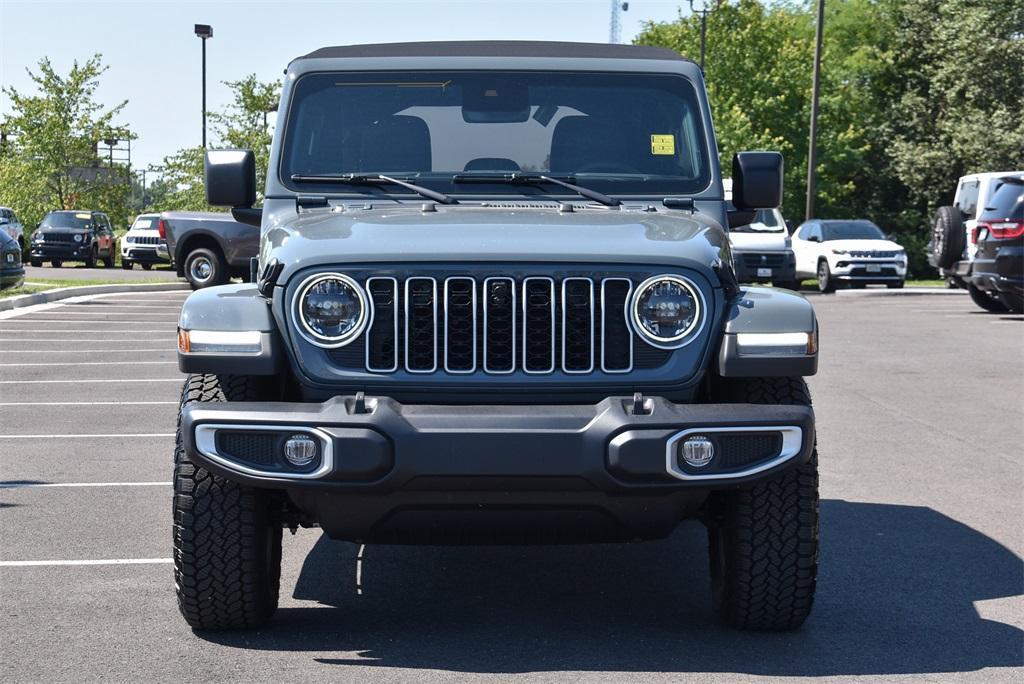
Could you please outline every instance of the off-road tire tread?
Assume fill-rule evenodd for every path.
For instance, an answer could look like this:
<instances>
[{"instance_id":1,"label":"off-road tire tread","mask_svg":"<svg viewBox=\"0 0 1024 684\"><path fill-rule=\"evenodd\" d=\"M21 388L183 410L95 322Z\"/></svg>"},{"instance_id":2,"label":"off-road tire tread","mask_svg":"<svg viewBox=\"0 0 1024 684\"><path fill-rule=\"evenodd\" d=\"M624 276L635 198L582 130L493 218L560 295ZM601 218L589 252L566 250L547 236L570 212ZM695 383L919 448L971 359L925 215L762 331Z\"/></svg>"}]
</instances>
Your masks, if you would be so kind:
<instances>
[{"instance_id":1,"label":"off-road tire tread","mask_svg":"<svg viewBox=\"0 0 1024 684\"><path fill-rule=\"evenodd\" d=\"M174 568L179 610L193 629L212 630L252 628L265 624L277 609L280 578L281 527L269 519L268 495L217 476L191 462L184 453L179 413L175 457L173 515ZM188 375L183 389L182 407L195 402L252 401L262 398L259 387L253 378L242 376Z\"/></svg>"},{"instance_id":2,"label":"off-road tire tread","mask_svg":"<svg viewBox=\"0 0 1024 684\"><path fill-rule=\"evenodd\" d=\"M718 526L711 529L713 555L718 534L730 561L722 573L716 608L728 626L744 630L775 631L793 630L801 626L811 611L816 588L819 535L819 512L817 454L815 449L807 463L745 489L717 494L714 502L718 515ZM810 405L811 401L806 384L801 377L733 379L723 384L729 401L740 403Z\"/></svg>"}]
</instances>

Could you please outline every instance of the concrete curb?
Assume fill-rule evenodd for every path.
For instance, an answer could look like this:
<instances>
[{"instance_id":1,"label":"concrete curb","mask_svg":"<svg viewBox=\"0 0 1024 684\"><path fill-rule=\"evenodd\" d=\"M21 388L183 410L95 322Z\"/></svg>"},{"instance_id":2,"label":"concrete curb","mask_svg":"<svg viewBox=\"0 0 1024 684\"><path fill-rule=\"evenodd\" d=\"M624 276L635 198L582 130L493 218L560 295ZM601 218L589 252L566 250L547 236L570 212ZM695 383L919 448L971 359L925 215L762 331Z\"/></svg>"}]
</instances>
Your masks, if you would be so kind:
<instances>
[{"instance_id":1,"label":"concrete curb","mask_svg":"<svg viewBox=\"0 0 1024 684\"><path fill-rule=\"evenodd\" d=\"M192 289L188 283L163 282L159 283L116 284L64 287L36 293L3 299L0 299L0 311L6 311L29 306L57 301L74 297L112 293L174 291L186 291Z\"/></svg>"}]
</instances>

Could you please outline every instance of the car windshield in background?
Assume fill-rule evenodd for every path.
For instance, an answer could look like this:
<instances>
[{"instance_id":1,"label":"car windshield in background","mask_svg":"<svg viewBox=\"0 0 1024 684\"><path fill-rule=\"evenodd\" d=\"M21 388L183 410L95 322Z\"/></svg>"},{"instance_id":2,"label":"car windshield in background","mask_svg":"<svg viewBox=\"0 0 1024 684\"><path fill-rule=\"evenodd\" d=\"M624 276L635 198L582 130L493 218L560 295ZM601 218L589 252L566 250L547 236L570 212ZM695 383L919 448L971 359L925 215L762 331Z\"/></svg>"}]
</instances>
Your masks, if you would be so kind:
<instances>
[{"instance_id":1,"label":"car windshield in background","mask_svg":"<svg viewBox=\"0 0 1024 684\"><path fill-rule=\"evenodd\" d=\"M46 215L41 224L41 228L70 228L85 229L90 227L92 219L91 214L84 212L57 212Z\"/></svg>"},{"instance_id":2,"label":"car windshield in background","mask_svg":"<svg viewBox=\"0 0 1024 684\"><path fill-rule=\"evenodd\" d=\"M775 212L769 209L757 210L753 221L748 225L731 228L729 232L783 232L785 229L777 219Z\"/></svg>"},{"instance_id":3,"label":"car windshield in background","mask_svg":"<svg viewBox=\"0 0 1024 684\"><path fill-rule=\"evenodd\" d=\"M852 222L830 222L822 224L823 234L824 241L852 239L885 239L883 232L875 224L865 221L854 221Z\"/></svg>"},{"instance_id":4,"label":"car windshield in background","mask_svg":"<svg viewBox=\"0 0 1024 684\"><path fill-rule=\"evenodd\" d=\"M1000 185L992 195L983 213L978 216L979 220L996 220L1001 219L1024 220L1024 179L1007 179Z\"/></svg>"},{"instance_id":5,"label":"car windshield in background","mask_svg":"<svg viewBox=\"0 0 1024 684\"><path fill-rule=\"evenodd\" d=\"M452 182L457 174L537 173L576 178L582 186L616 194L683 194L701 192L710 182L707 144L695 90L688 80L680 76L602 73L491 72L319 73L305 75L297 81L289 112L279 175L284 185L298 189L292 176L306 176L300 190L307 191L317 176L387 174L446 192L523 193L524 185L475 183L469 186ZM405 192L402 188L374 186L376 191ZM339 192L339 186L324 184L324 191ZM360 192L366 189L346 187L343 192Z\"/></svg>"}]
</instances>

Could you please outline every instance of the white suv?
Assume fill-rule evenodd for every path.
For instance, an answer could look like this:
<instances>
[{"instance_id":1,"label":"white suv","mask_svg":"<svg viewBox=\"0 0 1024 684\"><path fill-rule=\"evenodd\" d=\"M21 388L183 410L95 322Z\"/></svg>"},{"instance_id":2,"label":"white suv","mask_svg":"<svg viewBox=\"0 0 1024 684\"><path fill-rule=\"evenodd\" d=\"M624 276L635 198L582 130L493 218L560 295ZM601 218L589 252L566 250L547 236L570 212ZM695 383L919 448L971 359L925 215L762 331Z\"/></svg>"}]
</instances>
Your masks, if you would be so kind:
<instances>
[{"instance_id":1,"label":"white suv","mask_svg":"<svg viewBox=\"0 0 1024 684\"><path fill-rule=\"evenodd\" d=\"M19 246L24 250L25 242L23 233L24 227L17 217L13 209L6 207L0 207L0 231L9 235L18 242Z\"/></svg>"},{"instance_id":2,"label":"white suv","mask_svg":"<svg viewBox=\"0 0 1024 684\"><path fill-rule=\"evenodd\" d=\"M166 245L166 236L160 225L162 221L159 214L140 214L135 220L121 242L121 251L122 267L127 270L131 270L134 264L138 263L145 270L150 270L154 264L168 264ZM162 250L158 249L162 244L165 248Z\"/></svg>"},{"instance_id":3,"label":"white suv","mask_svg":"<svg viewBox=\"0 0 1024 684\"><path fill-rule=\"evenodd\" d=\"M907 258L904 248L887 238L878 226L868 220L827 220L813 219L800 225L791 240L796 257L797 278L817 278L820 292L833 292L841 283L861 288L868 284L884 284L891 288L903 288L907 270Z\"/></svg>"}]
</instances>

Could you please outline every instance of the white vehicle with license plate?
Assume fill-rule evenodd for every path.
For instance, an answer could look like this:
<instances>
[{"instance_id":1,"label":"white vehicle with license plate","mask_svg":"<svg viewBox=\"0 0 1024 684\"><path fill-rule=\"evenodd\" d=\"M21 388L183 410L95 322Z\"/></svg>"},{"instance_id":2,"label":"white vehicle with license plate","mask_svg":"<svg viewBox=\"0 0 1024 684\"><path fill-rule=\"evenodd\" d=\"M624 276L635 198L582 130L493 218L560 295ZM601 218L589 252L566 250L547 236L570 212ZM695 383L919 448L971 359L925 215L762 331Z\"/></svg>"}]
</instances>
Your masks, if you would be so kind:
<instances>
[{"instance_id":1,"label":"white vehicle with license plate","mask_svg":"<svg viewBox=\"0 0 1024 684\"><path fill-rule=\"evenodd\" d=\"M144 270L150 270L154 264L169 264L171 260L167 257L165 229L161 226L163 222L158 213L138 215L121 243L121 252L122 268L130 271L137 262Z\"/></svg>"},{"instance_id":2,"label":"white vehicle with license plate","mask_svg":"<svg viewBox=\"0 0 1024 684\"><path fill-rule=\"evenodd\" d=\"M824 293L832 292L840 286L862 287L868 284L884 284L890 288L902 288L907 274L907 257L903 247L889 239L878 226L868 220L827 220L813 219L800 225L793 235L792 244L796 259L796 278L817 278L819 290Z\"/></svg>"},{"instance_id":3,"label":"white vehicle with license plate","mask_svg":"<svg viewBox=\"0 0 1024 684\"><path fill-rule=\"evenodd\" d=\"M795 273L795 259L785 221L778 207L751 212L752 218L747 225L729 226L729 238L737 280L742 283L762 283L769 282L774 286L792 290L799 290L799 282ZM723 179L725 199L732 206L732 179Z\"/></svg>"}]
</instances>

